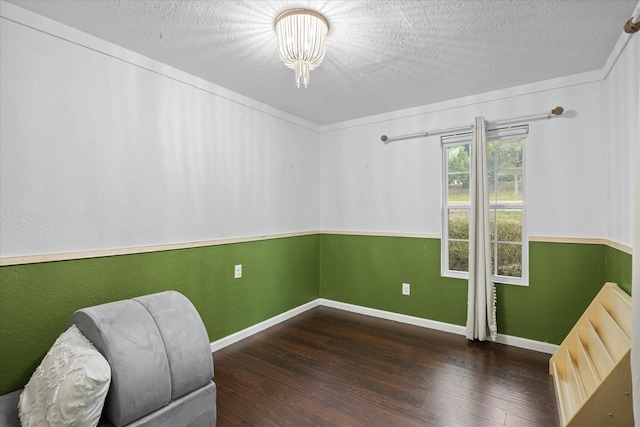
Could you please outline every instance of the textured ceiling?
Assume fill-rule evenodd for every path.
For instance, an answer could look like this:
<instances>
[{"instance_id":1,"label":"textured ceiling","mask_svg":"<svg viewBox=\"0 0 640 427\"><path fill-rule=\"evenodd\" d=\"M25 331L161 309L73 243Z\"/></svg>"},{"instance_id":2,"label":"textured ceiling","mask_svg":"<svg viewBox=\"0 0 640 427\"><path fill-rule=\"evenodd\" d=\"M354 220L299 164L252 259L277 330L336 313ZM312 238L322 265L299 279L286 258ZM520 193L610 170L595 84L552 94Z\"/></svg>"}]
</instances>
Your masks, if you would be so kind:
<instances>
[{"instance_id":1,"label":"textured ceiling","mask_svg":"<svg viewBox=\"0 0 640 427\"><path fill-rule=\"evenodd\" d=\"M319 125L324 125L352 119L599 69L603 68L638 0L526 1L505 0L389 1L253 1L47 0L11 0L14 4L159 61ZM273 22L278 13L294 7L311 8L324 14L330 23L325 61L312 73L308 89L294 87L294 72L279 63Z\"/></svg>"}]
</instances>

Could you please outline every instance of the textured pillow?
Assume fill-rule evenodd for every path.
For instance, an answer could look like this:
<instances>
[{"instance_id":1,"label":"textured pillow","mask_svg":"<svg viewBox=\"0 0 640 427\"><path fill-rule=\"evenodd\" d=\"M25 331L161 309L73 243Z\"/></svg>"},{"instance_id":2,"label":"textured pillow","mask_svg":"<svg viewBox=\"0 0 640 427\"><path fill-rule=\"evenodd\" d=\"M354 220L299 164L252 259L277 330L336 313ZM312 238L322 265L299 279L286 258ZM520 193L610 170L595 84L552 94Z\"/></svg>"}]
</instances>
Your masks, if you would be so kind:
<instances>
[{"instance_id":1,"label":"textured pillow","mask_svg":"<svg viewBox=\"0 0 640 427\"><path fill-rule=\"evenodd\" d=\"M21 422L23 427L48 426L61 426L94 427L98 424L111 379L111 370L108 363L76 326L72 326L59 336L34 373L21 394L18 408Z\"/></svg>"}]
</instances>

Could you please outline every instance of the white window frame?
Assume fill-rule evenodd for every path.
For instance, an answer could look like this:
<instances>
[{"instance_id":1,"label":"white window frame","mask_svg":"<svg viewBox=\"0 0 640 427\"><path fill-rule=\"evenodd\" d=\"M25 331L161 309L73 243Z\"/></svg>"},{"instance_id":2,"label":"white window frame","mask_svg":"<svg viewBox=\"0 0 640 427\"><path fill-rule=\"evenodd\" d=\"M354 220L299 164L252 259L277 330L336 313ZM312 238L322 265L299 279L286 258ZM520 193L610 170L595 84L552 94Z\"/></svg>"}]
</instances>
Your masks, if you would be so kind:
<instances>
[{"instance_id":1,"label":"white window frame","mask_svg":"<svg viewBox=\"0 0 640 427\"><path fill-rule=\"evenodd\" d=\"M522 203L490 203L490 210L511 209L522 209L522 237L521 246L522 254L521 277L494 275L492 276L494 283L512 284L524 286L528 286L529 269L528 254L528 236L526 224L527 210L526 198L528 182L527 173L527 146L525 142L528 137L528 125L523 125L494 129L490 129L487 133L487 142L512 137L517 137L523 140L522 149L523 164L522 169L523 182L522 195ZM449 270L449 233L448 214L450 209L468 209L470 214L470 204L448 204L448 148L468 144L470 145L470 168L473 168L473 158L472 133L468 132L460 134L443 136L441 139L443 168L442 181L442 221L441 266L441 276L462 279L468 279L468 272ZM494 227L497 227L497 221L494 221ZM495 266L492 266L492 271L495 271ZM491 241L492 246L497 242ZM494 229L494 236L498 236ZM492 164L487 167L494 167Z\"/></svg>"}]
</instances>

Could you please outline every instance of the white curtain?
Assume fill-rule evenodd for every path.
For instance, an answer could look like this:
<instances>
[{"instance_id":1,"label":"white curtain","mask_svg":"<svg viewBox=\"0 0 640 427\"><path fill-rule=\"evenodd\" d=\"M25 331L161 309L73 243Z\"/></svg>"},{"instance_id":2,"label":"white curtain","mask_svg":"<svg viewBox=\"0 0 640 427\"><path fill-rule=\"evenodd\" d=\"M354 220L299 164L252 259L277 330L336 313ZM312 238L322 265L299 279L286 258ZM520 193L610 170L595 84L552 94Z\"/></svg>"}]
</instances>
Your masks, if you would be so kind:
<instances>
[{"instance_id":1,"label":"white curtain","mask_svg":"<svg viewBox=\"0 0 640 427\"><path fill-rule=\"evenodd\" d=\"M492 280L491 255L490 246L489 196L487 170L487 164L486 123L483 117L476 117L474 126L473 147L473 163L470 190L471 208L469 223L469 262L468 303L466 333L466 338L470 340L479 340L484 341L488 338L495 340L497 336L495 301L495 290Z\"/></svg>"}]
</instances>

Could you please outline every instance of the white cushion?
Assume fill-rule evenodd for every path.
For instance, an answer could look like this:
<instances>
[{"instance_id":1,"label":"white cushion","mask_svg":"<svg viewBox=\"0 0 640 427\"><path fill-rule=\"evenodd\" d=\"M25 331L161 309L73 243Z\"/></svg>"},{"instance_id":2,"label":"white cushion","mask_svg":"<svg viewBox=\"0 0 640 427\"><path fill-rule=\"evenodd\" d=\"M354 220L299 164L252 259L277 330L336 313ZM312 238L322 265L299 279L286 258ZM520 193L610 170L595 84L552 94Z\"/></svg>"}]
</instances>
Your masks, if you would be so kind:
<instances>
[{"instance_id":1,"label":"white cushion","mask_svg":"<svg viewBox=\"0 0 640 427\"><path fill-rule=\"evenodd\" d=\"M18 408L22 426L28 427L43 426L62 426L94 427L98 424L111 379L111 370L108 362L73 324L69 329L59 336L34 373L21 394Z\"/></svg>"}]
</instances>

